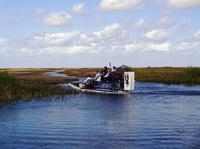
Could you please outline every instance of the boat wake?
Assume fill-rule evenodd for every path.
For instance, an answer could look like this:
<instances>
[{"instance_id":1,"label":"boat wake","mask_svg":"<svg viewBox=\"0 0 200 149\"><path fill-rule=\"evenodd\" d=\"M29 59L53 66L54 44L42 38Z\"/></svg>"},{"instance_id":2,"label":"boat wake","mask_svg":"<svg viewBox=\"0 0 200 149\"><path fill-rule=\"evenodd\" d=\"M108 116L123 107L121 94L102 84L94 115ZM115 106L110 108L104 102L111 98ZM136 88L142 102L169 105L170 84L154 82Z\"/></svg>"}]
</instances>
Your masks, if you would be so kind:
<instances>
[{"instance_id":1,"label":"boat wake","mask_svg":"<svg viewBox=\"0 0 200 149\"><path fill-rule=\"evenodd\" d=\"M194 95L195 96L200 96L200 91L173 91L165 90L159 91L151 90L153 91L149 90L139 90L137 91L133 91L133 94L152 94L167 95L183 95L188 96L186 95L190 96Z\"/></svg>"}]
</instances>

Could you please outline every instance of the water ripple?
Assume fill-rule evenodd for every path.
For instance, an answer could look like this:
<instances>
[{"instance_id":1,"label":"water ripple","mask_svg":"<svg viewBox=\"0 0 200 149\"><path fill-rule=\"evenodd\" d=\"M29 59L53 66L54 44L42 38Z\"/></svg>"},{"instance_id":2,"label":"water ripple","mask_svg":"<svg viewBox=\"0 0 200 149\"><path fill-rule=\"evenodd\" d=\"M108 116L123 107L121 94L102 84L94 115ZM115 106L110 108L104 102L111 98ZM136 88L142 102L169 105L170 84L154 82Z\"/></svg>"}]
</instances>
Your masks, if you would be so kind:
<instances>
[{"instance_id":1,"label":"water ripple","mask_svg":"<svg viewBox=\"0 0 200 149\"><path fill-rule=\"evenodd\" d=\"M120 149L120 148L127 149L137 148L142 149L151 149L170 148L177 149L198 148L200 144L200 90L198 86L194 87L176 86L168 86L157 84L136 83L137 89L133 95L129 96L119 96L80 94L79 95L67 96L62 99L58 99L57 97L53 97L49 100L42 100L34 99L29 102L21 101L15 104L0 105L0 148L4 149L17 148L59 148L82 149L95 148L99 149L103 148Z\"/></svg>"}]
</instances>

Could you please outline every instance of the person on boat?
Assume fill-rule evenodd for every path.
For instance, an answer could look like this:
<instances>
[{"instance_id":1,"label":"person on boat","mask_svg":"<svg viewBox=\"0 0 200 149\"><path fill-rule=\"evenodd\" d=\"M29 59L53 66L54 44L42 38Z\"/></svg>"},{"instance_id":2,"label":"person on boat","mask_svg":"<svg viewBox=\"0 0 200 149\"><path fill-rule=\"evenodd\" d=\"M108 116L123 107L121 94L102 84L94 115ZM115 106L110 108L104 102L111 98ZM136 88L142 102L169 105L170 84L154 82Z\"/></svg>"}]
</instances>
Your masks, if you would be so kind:
<instances>
[{"instance_id":1,"label":"person on boat","mask_svg":"<svg viewBox=\"0 0 200 149\"><path fill-rule=\"evenodd\" d=\"M88 78L87 76L86 81L85 79L83 83L86 84L90 84L94 79L90 76L92 75L88 75Z\"/></svg>"},{"instance_id":2,"label":"person on boat","mask_svg":"<svg viewBox=\"0 0 200 149\"><path fill-rule=\"evenodd\" d=\"M91 75L88 75L88 76L84 82L84 84L90 84L94 82L95 81L99 81L99 77L100 79L102 75L98 70L94 78L91 77Z\"/></svg>"},{"instance_id":3,"label":"person on boat","mask_svg":"<svg viewBox=\"0 0 200 149\"><path fill-rule=\"evenodd\" d=\"M96 76L95 74L94 80L100 82L101 80L101 76L103 75L99 72L101 71L97 71Z\"/></svg>"},{"instance_id":4,"label":"person on boat","mask_svg":"<svg viewBox=\"0 0 200 149\"><path fill-rule=\"evenodd\" d=\"M111 75L114 74L118 73L117 72L117 70L115 66L114 65L111 69Z\"/></svg>"},{"instance_id":5,"label":"person on boat","mask_svg":"<svg viewBox=\"0 0 200 149\"><path fill-rule=\"evenodd\" d=\"M111 69L111 72L116 72L117 70L115 66L114 65Z\"/></svg>"},{"instance_id":6,"label":"person on boat","mask_svg":"<svg viewBox=\"0 0 200 149\"><path fill-rule=\"evenodd\" d=\"M106 81L109 75L108 69L106 65L103 70L101 72L102 76L101 74L101 79L104 83Z\"/></svg>"},{"instance_id":7,"label":"person on boat","mask_svg":"<svg viewBox=\"0 0 200 149\"><path fill-rule=\"evenodd\" d=\"M108 73L108 69L106 65L103 70L102 69L101 73L103 77Z\"/></svg>"},{"instance_id":8,"label":"person on boat","mask_svg":"<svg viewBox=\"0 0 200 149\"><path fill-rule=\"evenodd\" d=\"M117 70L115 66L111 67L110 65L110 72L108 69L106 76L105 74L104 78L108 78L110 80L116 76L117 72Z\"/></svg>"},{"instance_id":9,"label":"person on boat","mask_svg":"<svg viewBox=\"0 0 200 149\"><path fill-rule=\"evenodd\" d=\"M110 72L108 71L104 77L104 78L108 78L110 76Z\"/></svg>"},{"instance_id":10,"label":"person on boat","mask_svg":"<svg viewBox=\"0 0 200 149\"><path fill-rule=\"evenodd\" d=\"M101 80L105 82L109 82L109 79L111 70L106 67L108 66L105 66L102 72L102 75Z\"/></svg>"},{"instance_id":11,"label":"person on boat","mask_svg":"<svg viewBox=\"0 0 200 149\"><path fill-rule=\"evenodd\" d=\"M94 88L94 78L91 77L91 75L88 75L88 76L84 82L83 83L83 88Z\"/></svg>"}]
</instances>

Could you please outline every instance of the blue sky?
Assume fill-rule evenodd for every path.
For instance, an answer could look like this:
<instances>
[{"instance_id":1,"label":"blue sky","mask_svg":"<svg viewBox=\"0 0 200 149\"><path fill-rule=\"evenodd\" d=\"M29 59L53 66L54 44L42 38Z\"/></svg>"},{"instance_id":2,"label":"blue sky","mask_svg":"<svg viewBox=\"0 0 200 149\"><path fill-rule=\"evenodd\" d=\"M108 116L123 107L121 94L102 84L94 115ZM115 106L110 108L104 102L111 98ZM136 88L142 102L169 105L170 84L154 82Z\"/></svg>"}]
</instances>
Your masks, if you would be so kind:
<instances>
[{"instance_id":1,"label":"blue sky","mask_svg":"<svg viewBox=\"0 0 200 149\"><path fill-rule=\"evenodd\" d=\"M137 67L154 66L200 66L200 23L199 19L200 9L200 1L196 0L150 0L148 1L142 0L64 0L54 1L56 0L14 0L6 1L0 0L0 21L1 25L0 30L0 67L93 67L106 65L110 62L117 66L124 64Z\"/></svg>"}]
</instances>

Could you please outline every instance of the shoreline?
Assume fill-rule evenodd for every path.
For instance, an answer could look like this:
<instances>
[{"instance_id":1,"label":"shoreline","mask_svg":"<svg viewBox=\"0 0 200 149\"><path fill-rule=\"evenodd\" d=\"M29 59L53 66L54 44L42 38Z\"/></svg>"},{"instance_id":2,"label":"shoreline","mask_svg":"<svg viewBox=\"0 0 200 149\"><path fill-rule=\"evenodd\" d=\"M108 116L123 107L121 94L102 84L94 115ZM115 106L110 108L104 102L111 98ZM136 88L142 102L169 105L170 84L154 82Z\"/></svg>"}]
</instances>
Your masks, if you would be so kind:
<instances>
[{"instance_id":1,"label":"shoreline","mask_svg":"<svg viewBox=\"0 0 200 149\"><path fill-rule=\"evenodd\" d=\"M45 98L54 95L67 95L75 92L71 90L64 88L59 87L58 84L71 83L69 82L75 81L79 79L79 77L85 77L89 75L94 76L97 70L101 71L102 68L57 68L51 69L47 68L47 69L43 68L43 69L30 68L24 69L6 69L7 71L4 69L0 69L0 101L6 100L7 101L14 101L20 98L29 99L36 97L40 97ZM200 85L200 68L196 68L188 67L182 68L178 67L176 68L172 67L140 68L130 68L129 66L128 71L134 71L136 76L135 81L139 82L158 83L172 85L188 85L186 86ZM51 75L51 73L57 72L58 76ZM67 75L58 75L60 74L65 74Z\"/></svg>"},{"instance_id":2,"label":"shoreline","mask_svg":"<svg viewBox=\"0 0 200 149\"><path fill-rule=\"evenodd\" d=\"M80 77L87 77L88 75L95 76L97 70L101 71L104 68L100 68L96 67L98 68L13 68L1 69L0 67L0 72L5 71L9 73L9 74L13 74L19 79L26 82L35 83L55 84L62 83L68 83L72 81L76 80ZM171 84L196 85L200 85L200 67L144 67L140 68L128 67L128 71L134 71L135 73L135 80L139 82L159 83L166 84ZM54 72L56 71L61 74L65 74L68 76L53 76L47 74L50 72Z\"/></svg>"},{"instance_id":3,"label":"shoreline","mask_svg":"<svg viewBox=\"0 0 200 149\"><path fill-rule=\"evenodd\" d=\"M52 76L47 73L52 71L53 70L49 71L48 69L38 70L32 69L34 70L28 69L23 69L23 71L18 71L10 69L9 71L4 72L0 70L0 101L1 103L8 102L13 102L18 100L19 99L23 99L28 100L34 98L47 98L51 96L60 96L67 95L75 93L76 92L71 89L67 88L64 88L58 85L59 84L68 83L76 80L78 79L74 77L62 76Z\"/></svg>"}]
</instances>

